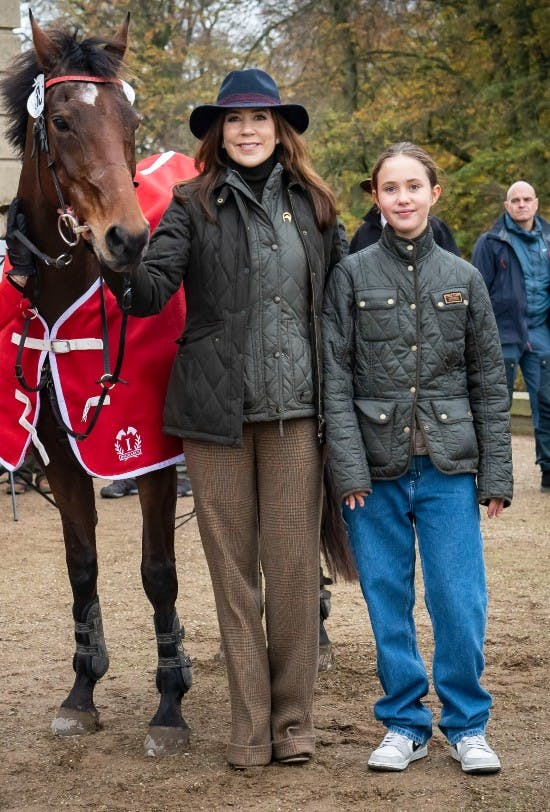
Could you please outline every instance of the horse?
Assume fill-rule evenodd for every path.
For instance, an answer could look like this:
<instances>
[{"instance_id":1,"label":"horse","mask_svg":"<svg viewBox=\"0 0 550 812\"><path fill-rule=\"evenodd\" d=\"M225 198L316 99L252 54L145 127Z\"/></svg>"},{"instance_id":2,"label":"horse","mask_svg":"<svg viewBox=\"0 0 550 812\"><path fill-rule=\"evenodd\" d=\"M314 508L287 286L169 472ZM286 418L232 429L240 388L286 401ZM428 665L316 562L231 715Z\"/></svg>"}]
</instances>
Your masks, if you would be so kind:
<instances>
[{"instance_id":1,"label":"horse","mask_svg":"<svg viewBox=\"0 0 550 812\"><path fill-rule=\"evenodd\" d=\"M140 120L128 97L131 89L122 78L128 38L129 13L112 39L82 36L63 28L43 30L29 11L33 48L18 56L0 84L8 119L7 138L23 159L17 195L27 232L17 237L35 254L36 273L23 284L30 319L38 316L49 329L100 279L102 265L128 273L139 263L148 245L149 225L139 205L134 188L135 158L135 132ZM94 703L94 688L110 666L99 601L96 538L97 515L92 477L77 460L69 439L84 440L84 436L68 430L66 415L61 414L52 383L52 364L45 361L36 387L18 378L27 391L51 394L41 398L34 438L48 460L46 472L61 519L69 581L72 592L75 645L73 660L74 682L52 721L52 731L59 736L85 735L100 729L99 713ZM142 518L141 578L145 593L152 606L158 657L155 683L160 697L158 708L150 721L144 745L147 755L171 754L188 749L190 731L181 711L182 699L191 686L191 664L182 644L184 633L176 609L178 586L174 547L176 500L176 469L172 463L148 471L137 478ZM123 328L113 371L108 356L99 383L100 395L91 404L97 427L103 419L102 409L116 385L125 385L119 374L124 350ZM62 342L50 342L48 357L66 350ZM27 345L24 328L18 353ZM130 345L126 357L136 352Z\"/></svg>"}]
</instances>

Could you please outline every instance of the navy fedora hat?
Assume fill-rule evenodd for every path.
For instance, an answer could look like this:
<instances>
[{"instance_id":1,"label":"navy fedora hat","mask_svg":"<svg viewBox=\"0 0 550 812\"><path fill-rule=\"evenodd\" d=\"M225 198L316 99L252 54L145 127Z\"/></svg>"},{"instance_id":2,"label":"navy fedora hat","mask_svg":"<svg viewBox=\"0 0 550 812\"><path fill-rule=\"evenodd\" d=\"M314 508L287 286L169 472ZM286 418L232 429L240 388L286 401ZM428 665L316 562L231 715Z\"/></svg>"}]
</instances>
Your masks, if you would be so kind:
<instances>
[{"instance_id":1,"label":"navy fedora hat","mask_svg":"<svg viewBox=\"0 0 550 812\"><path fill-rule=\"evenodd\" d=\"M252 68L243 70L233 70L226 76L221 85L216 103L199 106L192 111L189 121L189 126L192 133L199 139L203 138L214 121L222 110L230 108L275 108L300 135L307 129L309 122L309 117L305 107L297 104L282 104L280 98L278 87L272 78L266 73L259 69Z\"/></svg>"}]
</instances>

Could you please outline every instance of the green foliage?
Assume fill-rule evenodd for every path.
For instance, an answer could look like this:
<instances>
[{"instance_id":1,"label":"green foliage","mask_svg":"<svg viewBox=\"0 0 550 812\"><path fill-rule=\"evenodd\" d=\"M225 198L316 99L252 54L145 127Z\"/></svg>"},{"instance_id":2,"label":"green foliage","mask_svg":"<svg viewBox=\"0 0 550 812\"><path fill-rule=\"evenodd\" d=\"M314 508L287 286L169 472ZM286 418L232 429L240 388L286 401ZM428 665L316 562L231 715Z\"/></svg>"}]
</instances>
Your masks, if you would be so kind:
<instances>
[{"instance_id":1,"label":"green foliage","mask_svg":"<svg viewBox=\"0 0 550 812\"><path fill-rule=\"evenodd\" d=\"M550 17L544 0L440 0L286 0L146 0L129 3L132 18L129 60L143 124L138 133L138 151L141 155L172 148L192 155L196 144L188 129L188 115L196 104L213 101L223 76L234 67L258 66L267 69L277 80L284 100L304 102L310 113L311 125L306 137L317 169L335 189L347 230L352 233L371 202L358 183L368 175L380 150L396 140L411 140L427 148L442 169L444 191L436 213L448 221L466 258L470 255L475 239L500 216L506 188L520 177L534 184L542 204L548 189L548 133L550 125ZM80 25L87 33L108 34L125 16L129 0L89 3L79 0L42 1L38 7L52 5L63 20Z\"/></svg>"}]
</instances>

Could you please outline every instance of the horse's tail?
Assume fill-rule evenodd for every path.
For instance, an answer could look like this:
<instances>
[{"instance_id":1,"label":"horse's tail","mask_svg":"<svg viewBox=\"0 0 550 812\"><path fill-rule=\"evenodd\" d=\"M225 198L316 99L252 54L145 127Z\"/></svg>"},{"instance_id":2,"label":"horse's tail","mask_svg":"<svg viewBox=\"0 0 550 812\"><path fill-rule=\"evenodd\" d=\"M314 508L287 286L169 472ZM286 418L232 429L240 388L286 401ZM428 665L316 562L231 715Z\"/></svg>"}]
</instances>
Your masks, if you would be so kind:
<instances>
[{"instance_id":1,"label":"horse's tail","mask_svg":"<svg viewBox=\"0 0 550 812\"><path fill-rule=\"evenodd\" d=\"M335 581L339 578L349 582L356 581L358 577L347 534L342 514L341 507L328 465L324 464L324 488L323 511L321 531L321 551L330 574Z\"/></svg>"}]
</instances>

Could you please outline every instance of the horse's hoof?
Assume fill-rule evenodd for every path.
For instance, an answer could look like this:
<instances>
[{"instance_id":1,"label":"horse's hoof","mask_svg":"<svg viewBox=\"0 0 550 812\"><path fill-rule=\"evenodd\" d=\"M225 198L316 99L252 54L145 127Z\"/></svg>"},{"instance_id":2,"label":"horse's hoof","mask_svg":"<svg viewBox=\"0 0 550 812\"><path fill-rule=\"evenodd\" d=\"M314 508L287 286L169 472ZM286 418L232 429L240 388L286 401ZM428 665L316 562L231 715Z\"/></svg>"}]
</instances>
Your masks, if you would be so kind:
<instances>
[{"instance_id":1,"label":"horse's hoof","mask_svg":"<svg viewBox=\"0 0 550 812\"><path fill-rule=\"evenodd\" d=\"M144 746L145 755L153 757L179 754L188 751L190 736L190 727L151 726L145 739Z\"/></svg>"},{"instance_id":2,"label":"horse's hoof","mask_svg":"<svg viewBox=\"0 0 550 812\"><path fill-rule=\"evenodd\" d=\"M327 645L319 646L318 669L319 672L326 671L330 670L333 666L332 655L332 646L330 643Z\"/></svg>"},{"instance_id":3,"label":"horse's hoof","mask_svg":"<svg viewBox=\"0 0 550 812\"><path fill-rule=\"evenodd\" d=\"M88 712L64 707L60 707L56 716L51 724L51 730L54 735L65 737L87 735L98 731L101 727L98 711Z\"/></svg>"}]
</instances>

